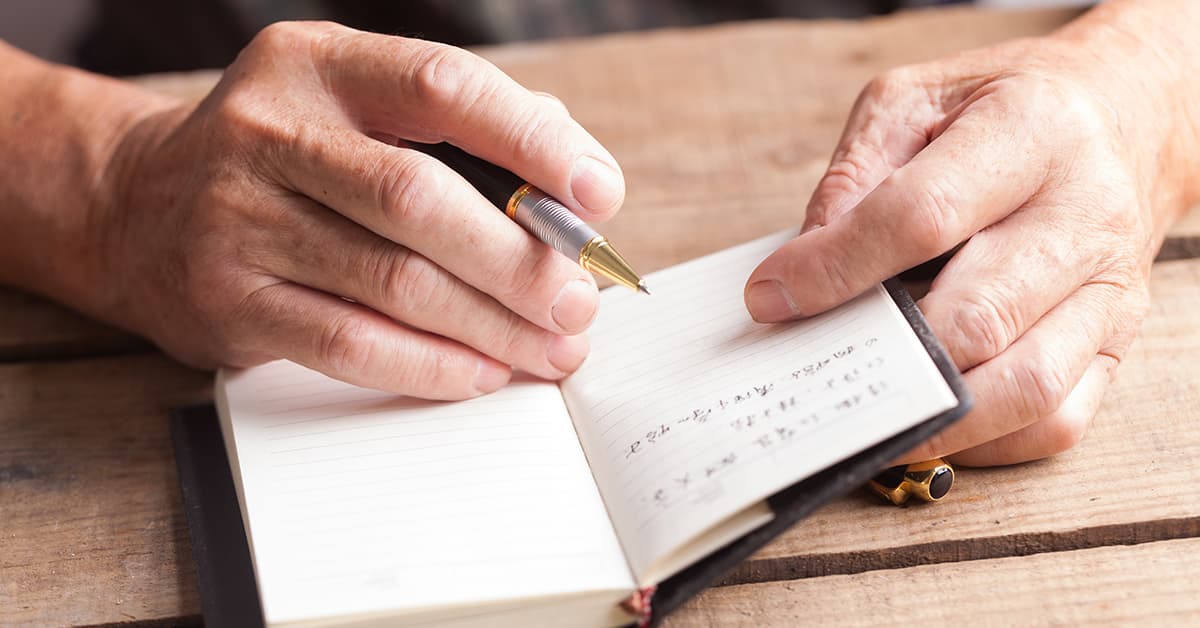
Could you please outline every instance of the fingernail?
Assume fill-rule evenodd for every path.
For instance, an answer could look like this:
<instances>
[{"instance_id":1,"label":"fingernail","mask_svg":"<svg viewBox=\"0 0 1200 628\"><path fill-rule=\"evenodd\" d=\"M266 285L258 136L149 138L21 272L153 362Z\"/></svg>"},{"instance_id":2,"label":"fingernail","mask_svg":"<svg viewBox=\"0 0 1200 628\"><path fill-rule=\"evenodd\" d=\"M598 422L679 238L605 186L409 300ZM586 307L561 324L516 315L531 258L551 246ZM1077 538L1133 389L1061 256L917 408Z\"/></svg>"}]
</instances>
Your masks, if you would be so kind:
<instances>
[{"instance_id":1,"label":"fingernail","mask_svg":"<svg viewBox=\"0 0 1200 628\"><path fill-rule=\"evenodd\" d=\"M490 359L480 359L478 365L477 372L474 383L475 389L484 394L496 391L507 384L511 376L511 371L508 367Z\"/></svg>"},{"instance_id":2,"label":"fingernail","mask_svg":"<svg viewBox=\"0 0 1200 628\"><path fill-rule=\"evenodd\" d=\"M624 193L624 178L612 166L591 156L582 156L575 162L571 177L571 193L584 209L597 213L603 213L612 209L622 200Z\"/></svg>"},{"instance_id":3,"label":"fingernail","mask_svg":"<svg viewBox=\"0 0 1200 628\"><path fill-rule=\"evenodd\" d=\"M562 330L568 333L574 333L582 331L588 326L595 315L597 306L598 294L594 285L583 279L570 280L561 290L552 306L552 317Z\"/></svg>"},{"instance_id":4,"label":"fingernail","mask_svg":"<svg viewBox=\"0 0 1200 628\"><path fill-rule=\"evenodd\" d=\"M826 225L816 222L805 225L800 232L802 235L821 228Z\"/></svg>"},{"instance_id":5,"label":"fingernail","mask_svg":"<svg viewBox=\"0 0 1200 628\"><path fill-rule=\"evenodd\" d=\"M565 375L574 372L582 364L589 350L589 343L586 335L581 334L572 336L554 336L547 345L547 358L551 365Z\"/></svg>"},{"instance_id":6,"label":"fingernail","mask_svg":"<svg viewBox=\"0 0 1200 628\"><path fill-rule=\"evenodd\" d=\"M765 280L751 284L747 291L747 306L753 318L760 322L777 322L796 317L800 312L790 296L783 287L781 283L775 280Z\"/></svg>"}]
</instances>

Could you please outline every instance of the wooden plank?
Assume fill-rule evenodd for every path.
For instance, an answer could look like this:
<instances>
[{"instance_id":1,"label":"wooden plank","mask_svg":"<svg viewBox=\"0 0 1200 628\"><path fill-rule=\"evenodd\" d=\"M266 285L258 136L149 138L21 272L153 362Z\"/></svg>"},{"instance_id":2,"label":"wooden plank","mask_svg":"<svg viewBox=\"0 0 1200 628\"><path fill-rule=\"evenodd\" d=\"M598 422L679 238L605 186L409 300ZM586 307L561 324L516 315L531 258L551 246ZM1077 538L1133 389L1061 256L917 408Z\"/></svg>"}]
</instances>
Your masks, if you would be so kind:
<instances>
[{"instance_id":1,"label":"wooden plank","mask_svg":"<svg viewBox=\"0 0 1200 628\"><path fill-rule=\"evenodd\" d=\"M855 94L869 76L890 65L931 58L957 49L1047 31L1066 20L1071 12L988 14L966 10L915 14L868 22L769 22L695 30L619 35L598 39L481 49L482 53L532 88L554 92L566 101L577 117L607 144L624 165L629 181L628 210L610 227L610 234L643 269L659 268L787 226L798 219L801 202L825 164ZM0 310L5 312L0 331L0 360L83 355L137 346L131 338L88 323L50 304L0 290ZM147 87L189 98L199 98L219 77L218 71L144 77Z\"/></svg>"},{"instance_id":2,"label":"wooden plank","mask_svg":"<svg viewBox=\"0 0 1200 628\"><path fill-rule=\"evenodd\" d=\"M1196 625L1200 610L1200 538L1042 554L1030 557L967 561L959 563L709 589L669 617L664 626L812 626L957 625L984 626Z\"/></svg>"},{"instance_id":3,"label":"wooden plank","mask_svg":"<svg viewBox=\"0 0 1200 628\"><path fill-rule=\"evenodd\" d=\"M531 86L558 93L621 159L631 180L628 210L607 230L642 266L659 267L787 225L821 170L857 85L878 66L941 54L943 47L972 45L1050 28L1049 14L982 15L940 11L870 22L865 25L778 23L659 33L483 51ZM194 582L165 421L167 407L206 396L208 378L151 355L115 359L0 366L0 623L84 623L188 616L197 612ZM1154 309L1124 366L1092 434L1078 450L1050 461L1007 469L964 472L949 502L926 508L878 507L861 496L840 501L758 555L734 576L749 581L802 574L843 573L977 556L1002 555L1194 534L1198 500L1186 493L1199 478L1192 462L1200 451L1196 414L1200 393L1194 356L1200 341L1189 317L1197 308L1200 260L1165 263L1156 267ZM22 347L29 331L0 324L0 347ZM0 302L3 321L37 321L40 315L20 317L24 301L18 298L10 311ZM779 59L808 59L785 73ZM62 326L67 337L82 337L75 322ZM659 244L657 232L681 236Z\"/></svg>"},{"instance_id":4,"label":"wooden plank","mask_svg":"<svg viewBox=\"0 0 1200 628\"><path fill-rule=\"evenodd\" d=\"M974 10L947 10L859 22L775 21L689 30L615 35L585 40L485 48L478 51L529 87L555 93L567 103L574 115L611 149L625 169L629 186L626 208L605 230L642 269L657 269L797 224L809 193L822 173L855 96L868 79L889 67L932 59L965 48L1048 32L1074 15L1074 11L991 13ZM0 326L0 360L83 355L145 347L127 335L80 320L45 302L0 290L0 302L7 324ZM188 98L200 98L221 75L217 71L140 78L147 87ZM1200 213L1163 246L1166 260L1200 256Z\"/></svg>"},{"instance_id":5,"label":"wooden plank","mask_svg":"<svg viewBox=\"0 0 1200 628\"><path fill-rule=\"evenodd\" d=\"M1200 257L1200 206L1186 213L1182 219L1174 225L1167 235L1162 248L1155 261L1165 261Z\"/></svg>"},{"instance_id":6,"label":"wooden plank","mask_svg":"<svg viewBox=\"0 0 1200 628\"><path fill-rule=\"evenodd\" d=\"M901 509L882 504L866 492L837 501L786 533L728 576L727 582L755 582L969 559L1032 553L1200 535L1200 502L1195 489L1200 482L1200 370L1200 329L1194 314L1200 310L1200 259L1156 264L1152 281L1153 307L1107 395L1089 434L1075 449L1051 459L1011 467L987 469L960 469L954 490L944 502Z\"/></svg>"},{"instance_id":7,"label":"wooden plank","mask_svg":"<svg viewBox=\"0 0 1200 628\"><path fill-rule=\"evenodd\" d=\"M857 94L871 77L893 66L931 60L959 50L1048 32L1076 14L1072 11L994 13L971 9L913 13L862 22L775 21L649 34L621 34L570 43L514 45L480 51L524 85L558 95L578 119L611 150L625 171L628 192L624 210L604 230L640 268L657 269L799 224L809 194L824 170Z\"/></svg>"},{"instance_id":8,"label":"wooden plank","mask_svg":"<svg viewBox=\"0 0 1200 628\"><path fill-rule=\"evenodd\" d=\"M123 358L0 365L0 625L68 625L179 617L197 614L199 606L189 540L168 431L167 409L210 398L211 374L186 369L156 355Z\"/></svg>"},{"instance_id":9,"label":"wooden plank","mask_svg":"<svg viewBox=\"0 0 1200 628\"><path fill-rule=\"evenodd\" d=\"M76 357L144 351L151 347L148 343L129 334L97 322L41 298L18 291L0 289L0 362L6 362L68 356Z\"/></svg>"},{"instance_id":10,"label":"wooden plank","mask_svg":"<svg viewBox=\"0 0 1200 628\"><path fill-rule=\"evenodd\" d=\"M657 269L798 223L806 199L825 166L855 96L870 77L895 65L932 59L965 48L1047 32L1076 14L1071 11L990 14L972 9L916 13L865 22L776 21L682 31L617 35L587 40L486 48L478 51L531 88L554 92L568 104L574 115L608 145L624 167L628 181L627 209L605 230L641 268ZM93 325L42 301L0 290L0 308L7 324L0 325L0 360L71 356L134 350L146 346L110 328ZM200 98L221 75L217 71L145 77L139 81L150 88L188 98ZM1200 256L1200 213L1194 213L1163 247L1164 260Z\"/></svg>"},{"instance_id":11,"label":"wooden plank","mask_svg":"<svg viewBox=\"0 0 1200 628\"><path fill-rule=\"evenodd\" d=\"M168 407L208 398L208 375L178 367L157 356L130 356L112 359L0 366L0 531L0 623L79 623L188 616L196 612L195 584L164 418ZM1194 355L1200 348L1200 333L1177 308L1197 306L1200 260L1160 264L1154 286L1158 301L1092 434L1078 450L1050 461L1002 469L965 471L949 501L934 506L894 509L857 495L831 505L763 551L734 575L745 582L834 573L852 573L904 565L1022 554L1197 534L1196 468L1193 462L1200 454L1200 422L1195 421L1200 392Z\"/></svg>"}]
</instances>

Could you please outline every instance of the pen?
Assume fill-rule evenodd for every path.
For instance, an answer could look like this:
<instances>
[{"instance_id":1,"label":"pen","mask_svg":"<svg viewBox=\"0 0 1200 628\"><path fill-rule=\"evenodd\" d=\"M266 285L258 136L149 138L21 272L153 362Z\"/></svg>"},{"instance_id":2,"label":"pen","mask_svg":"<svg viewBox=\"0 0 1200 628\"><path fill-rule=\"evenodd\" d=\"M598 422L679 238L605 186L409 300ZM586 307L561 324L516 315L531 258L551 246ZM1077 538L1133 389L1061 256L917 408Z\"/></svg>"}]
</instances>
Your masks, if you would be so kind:
<instances>
[{"instance_id":1,"label":"pen","mask_svg":"<svg viewBox=\"0 0 1200 628\"><path fill-rule=\"evenodd\" d=\"M868 484L871 489L897 506L904 504L912 495L925 502L935 502L940 500L948 493L954 482L954 470L950 464L940 458L913 464L892 467L881 472L872 479Z\"/></svg>"},{"instance_id":2,"label":"pen","mask_svg":"<svg viewBox=\"0 0 1200 628\"><path fill-rule=\"evenodd\" d=\"M564 255L577 261L585 269L636 291L650 294L645 282L606 239L557 200L509 171L467 153L447 143L427 144L408 142L408 146L432 156L450 167L472 184L489 201L532 234Z\"/></svg>"}]
</instances>

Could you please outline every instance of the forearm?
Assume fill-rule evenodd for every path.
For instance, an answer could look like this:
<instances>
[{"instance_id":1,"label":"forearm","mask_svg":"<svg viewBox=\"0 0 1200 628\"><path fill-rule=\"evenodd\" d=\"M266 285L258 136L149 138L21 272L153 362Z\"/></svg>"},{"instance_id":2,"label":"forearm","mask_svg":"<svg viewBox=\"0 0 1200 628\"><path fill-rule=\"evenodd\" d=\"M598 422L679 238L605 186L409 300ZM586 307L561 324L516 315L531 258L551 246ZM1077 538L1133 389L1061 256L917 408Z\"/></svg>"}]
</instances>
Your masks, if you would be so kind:
<instances>
[{"instance_id":1,"label":"forearm","mask_svg":"<svg viewBox=\"0 0 1200 628\"><path fill-rule=\"evenodd\" d=\"M89 216L106 184L106 172L112 156L129 129L145 116L173 104L169 99L157 96L129 84L42 62L0 41L0 81L5 86L0 101L0 146L5 147L0 175L0 284L15 286L53 298L84 310L95 310L100 272L98 246Z\"/></svg>"},{"instance_id":2,"label":"forearm","mask_svg":"<svg viewBox=\"0 0 1200 628\"><path fill-rule=\"evenodd\" d=\"M1200 201L1200 123L1200 51L1200 40L1194 36L1200 27L1200 4L1194 0L1115 0L1103 3L1053 36L1086 47L1094 53L1097 82L1116 88L1110 96L1128 142L1145 144L1154 153L1146 161L1149 167L1157 168L1156 177L1163 184L1151 201L1165 216L1163 229L1186 209Z\"/></svg>"}]
</instances>

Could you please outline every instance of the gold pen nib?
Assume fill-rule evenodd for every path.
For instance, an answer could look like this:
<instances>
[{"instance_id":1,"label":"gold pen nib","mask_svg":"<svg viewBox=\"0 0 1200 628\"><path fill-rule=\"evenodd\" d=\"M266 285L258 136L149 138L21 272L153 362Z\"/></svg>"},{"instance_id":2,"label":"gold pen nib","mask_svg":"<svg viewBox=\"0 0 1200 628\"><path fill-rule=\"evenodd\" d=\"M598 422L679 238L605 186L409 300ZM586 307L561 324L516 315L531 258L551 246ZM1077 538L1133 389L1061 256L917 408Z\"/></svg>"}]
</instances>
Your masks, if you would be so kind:
<instances>
[{"instance_id":1,"label":"gold pen nib","mask_svg":"<svg viewBox=\"0 0 1200 628\"><path fill-rule=\"evenodd\" d=\"M603 236L596 236L585 245L580 252L579 262L582 267L592 272L608 278L615 282L631 289L649 294L644 281L628 263L611 245Z\"/></svg>"}]
</instances>

